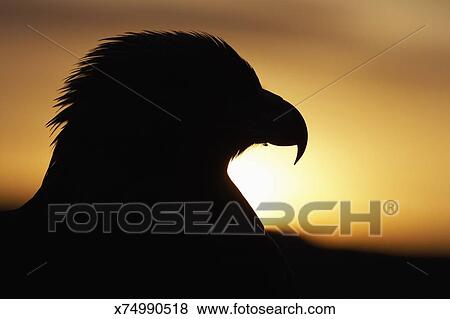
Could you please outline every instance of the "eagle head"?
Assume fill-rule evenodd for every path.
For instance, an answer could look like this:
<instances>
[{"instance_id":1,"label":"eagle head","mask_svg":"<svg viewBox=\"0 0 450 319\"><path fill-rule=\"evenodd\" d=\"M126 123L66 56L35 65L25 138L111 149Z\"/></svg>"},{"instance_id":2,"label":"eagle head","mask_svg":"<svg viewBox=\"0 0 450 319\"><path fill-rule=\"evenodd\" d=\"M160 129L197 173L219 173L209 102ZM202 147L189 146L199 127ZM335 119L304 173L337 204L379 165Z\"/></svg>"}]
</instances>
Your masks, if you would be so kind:
<instances>
[{"instance_id":1,"label":"eagle head","mask_svg":"<svg viewBox=\"0 0 450 319\"><path fill-rule=\"evenodd\" d=\"M58 114L47 124L55 129L62 128L54 141L55 147L46 177L47 181L63 176L67 180L84 180L84 186L80 186L80 191L85 191L87 176L100 175L104 181L112 170L124 172L128 179L134 166L148 165L158 157L159 164L172 163L174 158L182 157L188 159L208 158L208 153L229 160L253 144L268 143L284 146L295 145L299 148L295 164L304 152L307 142L307 129L304 119L297 109L279 96L263 88L254 70L233 48L220 38L204 33L166 32L146 32L130 33L106 39L82 59L77 67L66 80L61 96L57 100Z\"/></svg>"}]
</instances>

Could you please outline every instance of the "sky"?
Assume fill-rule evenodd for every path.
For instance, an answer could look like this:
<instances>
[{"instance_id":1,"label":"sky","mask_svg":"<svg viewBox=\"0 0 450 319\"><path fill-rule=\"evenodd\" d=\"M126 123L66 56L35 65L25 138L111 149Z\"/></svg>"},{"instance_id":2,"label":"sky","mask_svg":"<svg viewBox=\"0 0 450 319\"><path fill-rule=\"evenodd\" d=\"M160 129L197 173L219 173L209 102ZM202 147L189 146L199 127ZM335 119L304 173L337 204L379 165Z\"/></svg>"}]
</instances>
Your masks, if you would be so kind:
<instances>
[{"instance_id":1,"label":"sky","mask_svg":"<svg viewBox=\"0 0 450 319\"><path fill-rule=\"evenodd\" d=\"M2 0L0 12L1 60L0 85L2 92L0 96L0 207L7 208L17 207L31 197L39 187L51 156L50 133L44 124L55 114L52 106L64 79L77 62L77 58L98 44L99 39L129 31L162 30L205 31L224 38L254 67L264 87L280 95L297 106L307 121L310 137L306 153L297 165L293 167L294 147L257 146L247 151L229 165L230 176L255 209L261 201L281 201L289 203L297 211L309 201L350 200L356 212L367 212L369 200L398 200L400 211L393 216L383 215L383 237L368 237L367 225L357 225L352 237L305 235L297 226L300 236L319 245L397 253L450 255L450 133L450 3L446 1L301 1L297 0L281 1L208 1L204 0L184 1L115 1L93 0L70 1L43 0L20 1ZM338 210L315 214L311 220L320 224L336 223L338 214ZM66 49L61 48L32 30L37 30Z\"/></svg>"}]
</instances>

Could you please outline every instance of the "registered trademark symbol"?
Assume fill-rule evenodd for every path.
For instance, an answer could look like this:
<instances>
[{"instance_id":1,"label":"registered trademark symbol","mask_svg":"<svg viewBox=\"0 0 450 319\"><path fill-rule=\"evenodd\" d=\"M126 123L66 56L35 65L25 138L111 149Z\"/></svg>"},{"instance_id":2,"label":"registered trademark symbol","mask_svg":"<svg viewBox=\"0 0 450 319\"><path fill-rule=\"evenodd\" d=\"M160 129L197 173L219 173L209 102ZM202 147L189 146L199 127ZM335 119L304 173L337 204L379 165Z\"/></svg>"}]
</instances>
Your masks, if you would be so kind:
<instances>
[{"instance_id":1,"label":"registered trademark symbol","mask_svg":"<svg viewBox=\"0 0 450 319\"><path fill-rule=\"evenodd\" d=\"M397 201L395 200L386 200L383 205L383 210L385 214L390 215L394 215L398 212L399 208L399 205Z\"/></svg>"}]
</instances>

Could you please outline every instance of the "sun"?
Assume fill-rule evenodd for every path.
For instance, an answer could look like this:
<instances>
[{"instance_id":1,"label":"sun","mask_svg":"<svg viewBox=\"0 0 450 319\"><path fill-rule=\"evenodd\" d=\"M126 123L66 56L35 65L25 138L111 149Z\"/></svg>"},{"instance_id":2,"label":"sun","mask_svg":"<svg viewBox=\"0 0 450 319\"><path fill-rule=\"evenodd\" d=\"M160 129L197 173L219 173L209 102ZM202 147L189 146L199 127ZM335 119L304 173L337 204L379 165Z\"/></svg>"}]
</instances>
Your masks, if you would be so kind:
<instances>
[{"instance_id":1,"label":"sun","mask_svg":"<svg viewBox=\"0 0 450 319\"><path fill-rule=\"evenodd\" d=\"M250 204L255 211L260 202L267 201L271 198L273 198L276 190L276 178L273 173L273 169L263 156L259 156L263 147L258 145L248 150L243 154L231 162L228 168L228 172L230 177Z\"/></svg>"},{"instance_id":2,"label":"sun","mask_svg":"<svg viewBox=\"0 0 450 319\"><path fill-rule=\"evenodd\" d=\"M255 211L261 202L276 201L281 201L291 199L293 194L299 194L299 182L292 170L298 168L293 166L293 162L295 158L296 147L282 147L270 145L266 146L260 145L255 145L246 151L230 163L228 169L228 173L230 177L250 204Z\"/></svg>"}]
</instances>

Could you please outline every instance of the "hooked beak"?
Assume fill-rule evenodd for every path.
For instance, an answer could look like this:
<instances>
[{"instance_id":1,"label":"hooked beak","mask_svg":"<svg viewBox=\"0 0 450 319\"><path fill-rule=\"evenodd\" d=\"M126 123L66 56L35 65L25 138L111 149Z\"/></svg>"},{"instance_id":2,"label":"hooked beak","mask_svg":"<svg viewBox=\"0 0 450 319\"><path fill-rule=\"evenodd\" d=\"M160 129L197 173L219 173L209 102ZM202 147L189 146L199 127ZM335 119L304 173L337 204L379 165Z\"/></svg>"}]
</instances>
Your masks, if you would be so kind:
<instances>
[{"instance_id":1,"label":"hooked beak","mask_svg":"<svg viewBox=\"0 0 450 319\"><path fill-rule=\"evenodd\" d=\"M265 134L267 138L267 142L279 146L288 146L297 145L297 154L294 162L294 166L297 163L304 153L306 148L308 137L307 127L304 119L298 110L292 105L280 97L264 89L263 96L264 100L270 108L271 119L270 120L268 134Z\"/></svg>"}]
</instances>

